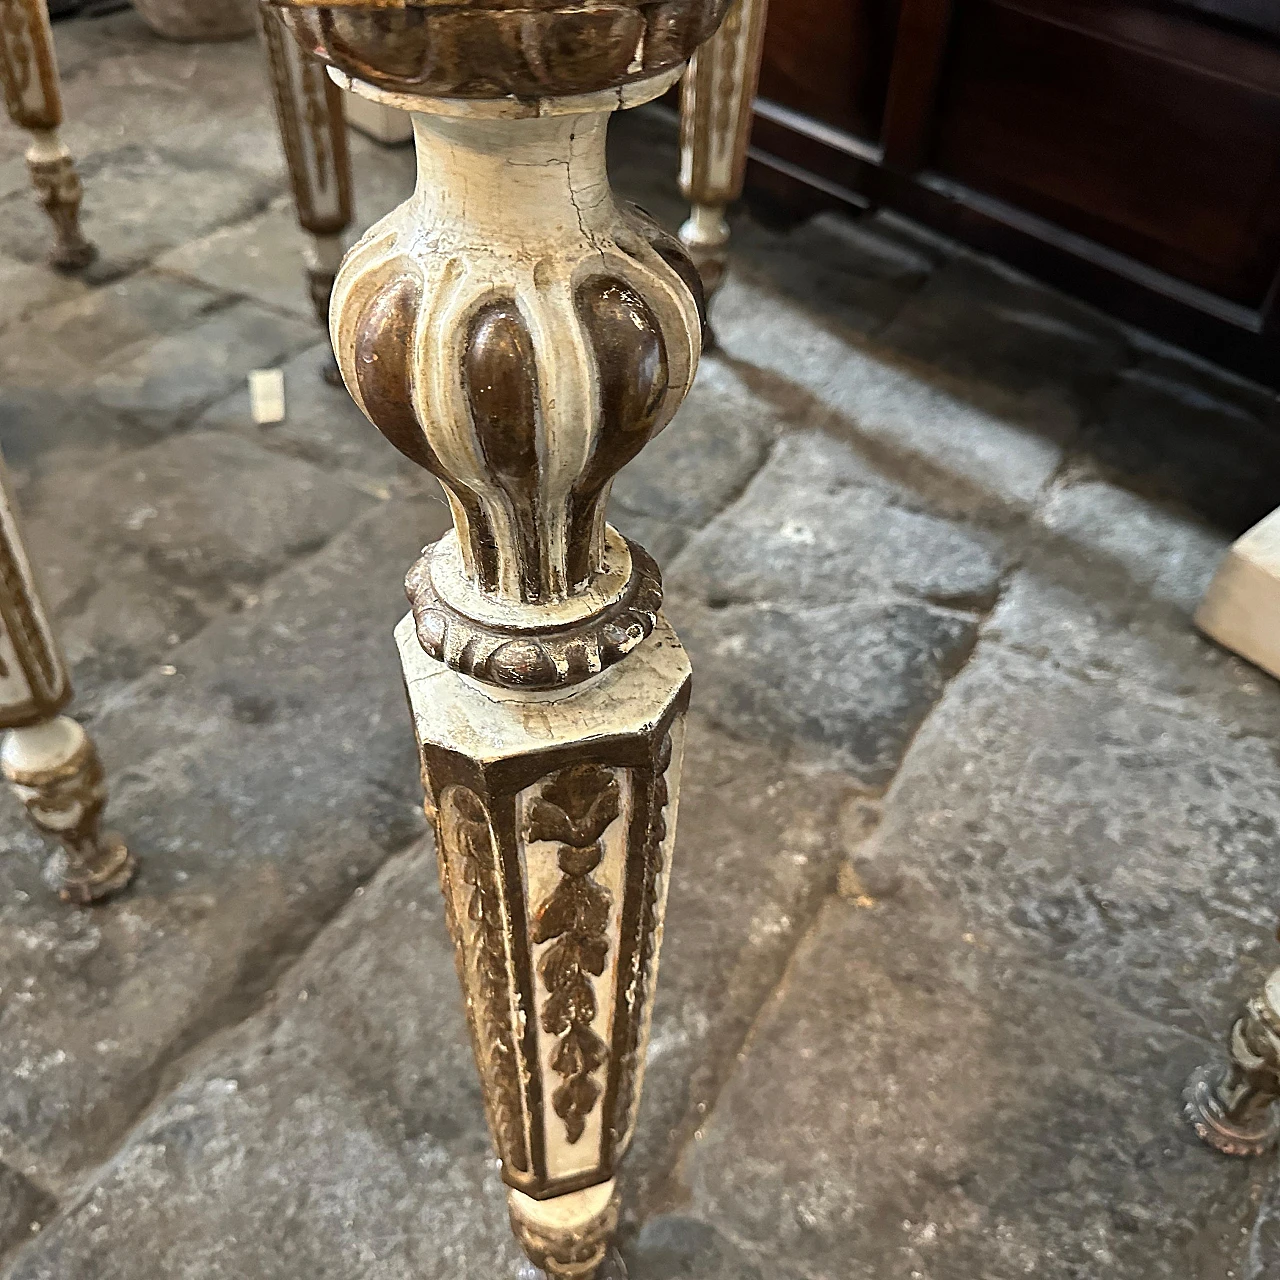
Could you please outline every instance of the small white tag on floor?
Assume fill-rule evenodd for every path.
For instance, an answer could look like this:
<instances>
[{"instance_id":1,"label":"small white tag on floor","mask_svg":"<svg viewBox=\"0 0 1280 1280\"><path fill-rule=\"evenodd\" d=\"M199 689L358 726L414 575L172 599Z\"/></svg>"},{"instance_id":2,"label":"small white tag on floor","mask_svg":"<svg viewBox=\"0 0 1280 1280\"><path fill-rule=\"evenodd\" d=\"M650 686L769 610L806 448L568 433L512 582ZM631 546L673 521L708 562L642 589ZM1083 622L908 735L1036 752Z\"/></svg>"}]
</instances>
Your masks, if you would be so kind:
<instances>
[{"instance_id":1,"label":"small white tag on floor","mask_svg":"<svg viewBox=\"0 0 1280 1280\"><path fill-rule=\"evenodd\" d=\"M285 417L285 396L283 371L279 368L251 370L248 379L252 417L256 424L269 424L282 421Z\"/></svg>"}]
</instances>

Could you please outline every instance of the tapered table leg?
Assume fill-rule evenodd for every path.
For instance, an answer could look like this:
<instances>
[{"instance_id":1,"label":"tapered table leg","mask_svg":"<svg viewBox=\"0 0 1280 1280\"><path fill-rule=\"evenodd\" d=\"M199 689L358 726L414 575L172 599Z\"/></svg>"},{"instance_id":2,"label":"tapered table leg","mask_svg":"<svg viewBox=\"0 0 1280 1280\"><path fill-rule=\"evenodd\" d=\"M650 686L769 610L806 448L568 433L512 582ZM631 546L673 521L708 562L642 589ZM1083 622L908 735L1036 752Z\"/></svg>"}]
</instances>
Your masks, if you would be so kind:
<instances>
[{"instance_id":1,"label":"tapered table leg","mask_svg":"<svg viewBox=\"0 0 1280 1280\"><path fill-rule=\"evenodd\" d=\"M692 205L691 214L679 232L701 274L708 297L718 289L724 276L730 231L726 217L727 207L742 195L754 100L758 83L768 0L733 0L720 30L694 55L682 84L680 189Z\"/></svg>"},{"instance_id":2,"label":"tapered table leg","mask_svg":"<svg viewBox=\"0 0 1280 1280\"><path fill-rule=\"evenodd\" d=\"M80 724L61 713L73 697L65 667L36 590L0 463L0 729L7 730L0 746L0 769L24 803L35 827L62 844L46 865L45 879L65 901L85 906L126 886L135 871L135 860L117 835L100 831L100 819L107 797L103 770L92 740Z\"/></svg>"},{"instance_id":3,"label":"tapered table leg","mask_svg":"<svg viewBox=\"0 0 1280 1280\"><path fill-rule=\"evenodd\" d=\"M1193 1074L1184 1091L1184 1113L1202 1140L1228 1155L1260 1155L1273 1146L1280 1135L1280 1112L1275 1104L1280 1100L1280 968L1270 975L1260 993L1252 998L1231 1030L1227 1063L1206 1065Z\"/></svg>"},{"instance_id":4,"label":"tapered table leg","mask_svg":"<svg viewBox=\"0 0 1280 1280\"><path fill-rule=\"evenodd\" d=\"M405 579L412 610L395 631L435 830L441 881L492 1138L501 1160L512 1226L533 1267L561 1280L622 1274L608 1253L619 1215L615 1176L635 1126L670 873L690 671L686 654L661 612L661 578L653 559L604 520L612 478L672 417L692 382L700 350L701 281L678 241L612 195L604 164L609 114L654 98L675 82L691 46L715 28L716 0L678 0L670 5L611 10L501 8L284 8L306 47L323 49L352 90L414 114L418 189L350 251L335 282L330 329L350 394L391 443L442 481L455 529L425 551Z\"/></svg>"},{"instance_id":5,"label":"tapered table leg","mask_svg":"<svg viewBox=\"0 0 1280 1280\"><path fill-rule=\"evenodd\" d=\"M270 5L261 6L262 32L277 119L299 223L306 234L306 286L319 323L327 332L330 297L334 279L346 248L344 238L352 220L352 180L342 93L325 72L323 63L303 52L280 23ZM335 361L326 364L323 376L336 385L342 385Z\"/></svg>"},{"instance_id":6,"label":"tapered table leg","mask_svg":"<svg viewBox=\"0 0 1280 1280\"><path fill-rule=\"evenodd\" d=\"M54 225L55 241L48 260L57 270L72 271L86 267L96 257L96 249L82 235L78 221L83 190L70 153L58 135L63 116L59 81L46 0L0 0L0 77L10 120L33 135L26 157L37 198Z\"/></svg>"}]
</instances>

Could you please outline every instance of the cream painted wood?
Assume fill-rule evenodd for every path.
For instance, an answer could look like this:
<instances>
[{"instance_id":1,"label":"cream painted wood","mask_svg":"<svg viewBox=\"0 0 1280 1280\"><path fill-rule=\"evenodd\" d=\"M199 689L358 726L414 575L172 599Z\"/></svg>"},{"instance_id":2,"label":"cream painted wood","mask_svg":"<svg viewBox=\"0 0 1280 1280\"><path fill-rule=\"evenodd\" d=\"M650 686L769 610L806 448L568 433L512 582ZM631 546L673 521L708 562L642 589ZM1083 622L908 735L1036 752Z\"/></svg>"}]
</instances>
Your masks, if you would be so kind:
<instances>
[{"instance_id":1,"label":"cream painted wood","mask_svg":"<svg viewBox=\"0 0 1280 1280\"><path fill-rule=\"evenodd\" d=\"M72 692L62 656L46 615L19 530L2 462L0 462L0 730L6 730L0 749L0 770L23 802L32 821L42 833L61 842L45 867L45 880L66 901L83 906L114 893L128 883L135 869L134 859L117 835L100 832L100 817L107 798L104 773L92 740L78 723L61 713L71 700Z\"/></svg>"},{"instance_id":2,"label":"cream painted wood","mask_svg":"<svg viewBox=\"0 0 1280 1280\"><path fill-rule=\"evenodd\" d=\"M693 55L682 86L680 185L693 210L679 233L700 271L709 297L719 286L724 274L730 230L725 215L728 206L742 196L753 106L758 83L768 0L734 0L718 32Z\"/></svg>"},{"instance_id":3,"label":"cream painted wood","mask_svg":"<svg viewBox=\"0 0 1280 1280\"><path fill-rule=\"evenodd\" d=\"M422 763L427 812L435 822L440 874L491 1131L507 1183L512 1225L531 1261L549 1276L587 1280L604 1262L617 1221L616 1171L634 1130L671 863L690 674L685 652L660 612L661 578L650 557L603 520L614 473L671 420L693 381L700 352L701 290L696 271L676 239L612 195L604 161L609 113L656 97L679 76L679 67L623 88L559 98L443 100L386 92L330 72L355 93L412 113L419 173L414 196L368 231L348 255L334 283L330 328L343 377L357 404L392 443L442 481L456 527L424 552L405 582L414 609L395 631Z\"/></svg>"},{"instance_id":4,"label":"cream painted wood","mask_svg":"<svg viewBox=\"0 0 1280 1280\"><path fill-rule=\"evenodd\" d=\"M1280 679L1280 510L1275 511L1235 542L1220 565L1196 614L1196 624L1205 634Z\"/></svg>"},{"instance_id":5,"label":"cream painted wood","mask_svg":"<svg viewBox=\"0 0 1280 1280\"><path fill-rule=\"evenodd\" d=\"M46 0L0 0L0 82L11 121L32 135L26 158L36 196L53 224L56 239L49 257L50 264L59 270L72 271L86 267L96 257L96 250L81 234L79 216L83 190L71 154L58 133L63 117L59 78Z\"/></svg>"}]
</instances>

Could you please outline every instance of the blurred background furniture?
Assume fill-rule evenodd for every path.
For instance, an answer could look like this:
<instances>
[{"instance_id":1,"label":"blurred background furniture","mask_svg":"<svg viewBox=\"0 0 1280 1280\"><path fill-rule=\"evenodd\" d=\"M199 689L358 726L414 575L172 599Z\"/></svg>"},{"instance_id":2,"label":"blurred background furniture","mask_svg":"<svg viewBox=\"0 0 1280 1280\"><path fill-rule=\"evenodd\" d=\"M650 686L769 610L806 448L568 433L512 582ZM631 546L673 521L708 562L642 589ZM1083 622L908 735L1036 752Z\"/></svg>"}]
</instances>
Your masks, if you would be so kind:
<instances>
[{"instance_id":1,"label":"blurred background furniture","mask_svg":"<svg viewBox=\"0 0 1280 1280\"><path fill-rule=\"evenodd\" d=\"M84 906L111 895L127 885L136 870L136 861L118 835L100 831L100 820L107 798L103 769L93 741L79 723L61 713L73 697L65 665L38 594L12 506L4 469L0 460L0 729L7 731L0 747L0 769L25 805L33 824L63 846L49 858L44 878L64 901Z\"/></svg>"},{"instance_id":2,"label":"blurred background furniture","mask_svg":"<svg viewBox=\"0 0 1280 1280\"><path fill-rule=\"evenodd\" d=\"M275 110L299 223L308 238L305 250L307 288L320 326L328 332L329 302L334 280L345 250L345 235L352 221L352 184L342 90L329 78L321 61L306 54L277 21L268 5L260 6L261 27ZM334 385L342 385L337 363L330 359L323 376Z\"/></svg>"},{"instance_id":3,"label":"blurred background furniture","mask_svg":"<svg viewBox=\"0 0 1280 1280\"><path fill-rule=\"evenodd\" d=\"M772 7L766 32L748 190L798 213L825 207L887 206L1005 260L1128 321L1273 386L1280 382L1276 352L1280 297L1280 8L1268 0L818 0Z\"/></svg>"},{"instance_id":4,"label":"blurred background furniture","mask_svg":"<svg viewBox=\"0 0 1280 1280\"><path fill-rule=\"evenodd\" d=\"M78 219L83 190L70 153L58 134L63 118L59 79L46 0L0 0L0 79L10 120L31 134L31 144L25 156L38 199L53 224L55 241L48 260L57 269L67 271L81 270L93 260L96 250L82 235Z\"/></svg>"}]
</instances>

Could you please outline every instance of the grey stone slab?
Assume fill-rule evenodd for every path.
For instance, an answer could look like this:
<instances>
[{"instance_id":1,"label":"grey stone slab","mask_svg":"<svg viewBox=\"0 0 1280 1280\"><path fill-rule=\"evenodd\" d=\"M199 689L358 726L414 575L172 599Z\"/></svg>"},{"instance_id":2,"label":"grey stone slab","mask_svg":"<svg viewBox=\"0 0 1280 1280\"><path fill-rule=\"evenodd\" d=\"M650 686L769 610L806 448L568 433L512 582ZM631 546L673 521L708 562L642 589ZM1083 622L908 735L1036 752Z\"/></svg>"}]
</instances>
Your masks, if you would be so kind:
<instances>
[{"instance_id":1,"label":"grey stone slab","mask_svg":"<svg viewBox=\"0 0 1280 1280\"><path fill-rule=\"evenodd\" d=\"M1104 1276L1117 1280L1225 1280L1240 1273L1243 1238L1268 1171L1265 1164L1225 1161L1199 1143L1177 1114L1183 1077L1204 1058L1206 1043L1120 1012L1085 988L1038 971L1025 957L993 950L933 896L896 899L864 909L833 900L791 964L786 982L755 1030L750 1051L681 1166L687 1199L681 1213L730 1242L761 1275L796 1280L860 1280L899 1275L944 1280L1009 1280L1031 1274L1051 1280Z\"/></svg>"},{"instance_id":2,"label":"grey stone slab","mask_svg":"<svg viewBox=\"0 0 1280 1280\"><path fill-rule=\"evenodd\" d=\"M832 887L842 850L835 815L856 784L838 773L794 768L781 752L717 732L697 712L691 716L657 999L636 1142L626 1166L627 1216L641 1216L666 1197L666 1177L734 1069L758 1010L781 976L787 960Z\"/></svg>"},{"instance_id":3,"label":"grey stone slab","mask_svg":"<svg viewBox=\"0 0 1280 1280\"><path fill-rule=\"evenodd\" d=\"M6 857L0 861L0 970L15 987L0 1007L0 1142L12 1167L61 1195L87 1170L108 1156L165 1080L165 1072L193 1044L247 1013L322 925L382 862L421 833L420 782L390 630L405 608L398 578L437 518L429 504L404 501L379 505L321 554L265 587L259 600L211 624L148 678L118 690L93 721L113 787L110 817L142 857L140 876L126 895L92 912L68 912L38 881L43 846L13 804L0 813Z\"/></svg>"},{"instance_id":4,"label":"grey stone slab","mask_svg":"<svg viewBox=\"0 0 1280 1280\"><path fill-rule=\"evenodd\" d=\"M342 472L348 480L383 496L398 478L418 483L424 473L386 441L361 413L344 388L331 386L322 376L322 370L331 358L329 344L317 333L317 343L280 363L284 375L286 416L282 422L264 425L253 422L247 384L206 410L194 424L196 429L233 433L273 451L301 459L328 470Z\"/></svg>"},{"instance_id":5,"label":"grey stone slab","mask_svg":"<svg viewBox=\"0 0 1280 1280\"><path fill-rule=\"evenodd\" d=\"M909 364L881 346L821 321L777 291L732 274L716 300L716 326L726 357L733 360L752 389L770 399L789 420L851 438L876 459L877 467L908 482L938 509L998 520L1033 506L1063 460L1062 433L1052 424L1028 423L1016 408L986 408L961 379L918 362Z\"/></svg>"},{"instance_id":6,"label":"grey stone slab","mask_svg":"<svg viewBox=\"0 0 1280 1280\"><path fill-rule=\"evenodd\" d=\"M977 619L912 600L869 595L846 603L823 605L756 604L712 608L672 593L666 610L690 653L696 670L695 701L718 723L741 737L797 747L834 767L850 770L866 787L881 788L891 780L910 741L947 682L970 654L977 632Z\"/></svg>"},{"instance_id":7,"label":"grey stone slab","mask_svg":"<svg viewBox=\"0 0 1280 1280\"><path fill-rule=\"evenodd\" d=\"M15 1170L0 1162L0 1263L8 1251L30 1240L33 1234L51 1218L56 1209L56 1203L53 1198Z\"/></svg>"},{"instance_id":8,"label":"grey stone slab","mask_svg":"<svg viewBox=\"0 0 1280 1280\"><path fill-rule=\"evenodd\" d=\"M1276 962L1270 942L1277 908L1275 849L1280 803L1280 759L1275 740L1243 735L1236 726L1199 714L1193 702L1180 711L1145 701L1131 686L1100 676L1082 678L984 643L922 727L886 799L883 822L859 855L926 883L962 911L974 930L1035 953L1059 972L1077 976L1137 1013L1199 1035L1220 1036L1243 998Z\"/></svg>"},{"instance_id":9,"label":"grey stone slab","mask_svg":"<svg viewBox=\"0 0 1280 1280\"><path fill-rule=\"evenodd\" d=\"M1102 404L1085 440L1086 447L1111 476L1147 495L1177 502L1235 537L1280 505L1280 442L1273 419L1276 401L1274 394L1169 351L1150 353L1126 373Z\"/></svg>"},{"instance_id":10,"label":"grey stone slab","mask_svg":"<svg viewBox=\"0 0 1280 1280\"><path fill-rule=\"evenodd\" d=\"M817 432L793 432L782 437L741 498L694 537L669 580L671 589L719 606L763 602L822 604L856 599L870 591L901 593L951 607L987 608L994 602L1003 566L1003 553L993 538L949 520L910 508L913 495L888 485L849 444Z\"/></svg>"},{"instance_id":11,"label":"grey stone slab","mask_svg":"<svg viewBox=\"0 0 1280 1280\"><path fill-rule=\"evenodd\" d=\"M1137 697L1161 699L1185 714L1213 716L1235 731L1273 736L1280 717L1280 683L1202 637L1195 629L1192 617L1229 542L1226 535L1149 499L1103 481L1085 480L1056 489L1018 543L1021 568L1009 578L985 631L987 637L1086 677L1114 678L1137 685Z\"/></svg>"},{"instance_id":12,"label":"grey stone slab","mask_svg":"<svg viewBox=\"0 0 1280 1280\"><path fill-rule=\"evenodd\" d=\"M85 235L97 245L100 256L84 275L89 280L108 280L141 266L166 249L229 222L249 217L261 210L280 191L280 179L223 164L206 163L181 150L129 142L112 151L90 154L78 162L86 192L81 218ZM23 261L38 262L47 254L50 232L45 214L20 190L0 200L0 211L5 223L4 248L9 255Z\"/></svg>"},{"instance_id":13,"label":"grey stone slab","mask_svg":"<svg viewBox=\"0 0 1280 1280\"><path fill-rule=\"evenodd\" d=\"M22 320L38 309L81 296L87 291L88 286L78 278L50 270L45 263L22 262L0 253L0 329L4 329Z\"/></svg>"},{"instance_id":14,"label":"grey stone slab","mask_svg":"<svg viewBox=\"0 0 1280 1280\"><path fill-rule=\"evenodd\" d=\"M218 229L205 236L180 244L155 260L156 269L193 280L224 293L250 298L273 308L315 321L305 276L303 253L305 234L298 225L292 199L283 197L257 216Z\"/></svg>"},{"instance_id":15,"label":"grey stone slab","mask_svg":"<svg viewBox=\"0 0 1280 1280\"><path fill-rule=\"evenodd\" d=\"M751 1261L746 1253L710 1225L695 1218L677 1214L666 1214L647 1222L637 1238L625 1251L630 1280L764 1280L765 1273Z\"/></svg>"},{"instance_id":16,"label":"grey stone slab","mask_svg":"<svg viewBox=\"0 0 1280 1280\"><path fill-rule=\"evenodd\" d=\"M246 1276L423 1280L470 1275L514 1275L517 1255L487 1137L430 847L399 857L321 936L258 1016L222 1037L139 1127L99 1179L20 1255L9 1274L15 1280L239 1280Z\"/></svg>"},{"instance_id":17,"label":"grey stone slab","mask_svg":"<svg viewBox=\"0 0 1280 1280\"><path fill-rule=\"evenodd\" d=\"M992 261L965 254L942 266L906 303L878 337L886 348L920 366L956 377L966 395L1055 438L1070 439L1105 390L1133 357L1123 328L1097 312Z\"/></svg>"},{"instance_id":18,"label":"grey stone slab","mask_svg":"<svg viewBox=\"0 0 1280 1280\"><path fill-rule=\"evenodd\" d=\"M199 285L172 280L145 270L43 309L7 337L0 358L0 375L8 385L60 384L68 370L77 370L83 381L109 357L131 345L153 340L188 326L222 302L221 294Z\"/></svg>"},{"instance_id":19,"label":"grey stone slab","mask_svg":"<svg viewBox=\"0 0 1280 1280\"><path fill-rule=\"evenodd\" d=\"M238 301L205 317L192 326L120 353L110 369L95 378L94 393L97 403L126 414L157 432L188 423L201 409L235 389L252 369L272 367L293 353L315 344L315 326L302 319L284 316L248 301Z\"/></svg>"},{"instance_id":20,"label":"grey stone slab","mask_svg":"<svg viewBox=\"0 0 1280 1280\"><path fill-rule=\"evenodd\" d=\"M511 1273L515 1258L484 1123L430 848L419 847L392 859L317 938L254 1016L210 1043L130 1135L123 1148L14 1265L12 1280L139 1280L153 1275L208 1280L234 1276L427 1277ZM689 821L681 824L640 1140L630 1159L638 1182L667 1172L683 1134L696 1125L731 1068L753 1018L833 879L836 849L829 835L841 787L795 774L761 748L735 745L694 720L685 797ZM642 1253L680 1248L659 1232L642 1238Z\"/></svg>"},{"instance_id":21,"label":"grey stone slab","mask_svg":"<svg viewBox=\"0 0 1280 1280\"><path fill-rule=\"evenodd\" d=\"M783 233L765 228L745 214L734 219L729 270L777 292L802 305L814 319L850 333L865 334L881 330L898 315L933 272L938 260L929 245L911 240L872 217L857 219L841 214L822 214ZM717 306L713 302L712 315L714 326Z\"/></svg>"},{"instance_id":22,"label":"grey stone slab","mask_svg":"<svg viewBox=\"0 0 1280 1280\"><path fill-rule=\"evenodd\" d=\"M104 681L135 677L218 613L246 599L268 577L299 556L318 549L377 501L345 480L232 435L209 431L169 439L88 471L76 452L67 466L50 465L20 491L26 539L42 572L43 594L59 625L60 638L83 691Z\"/></svg>"}]
</instances>

